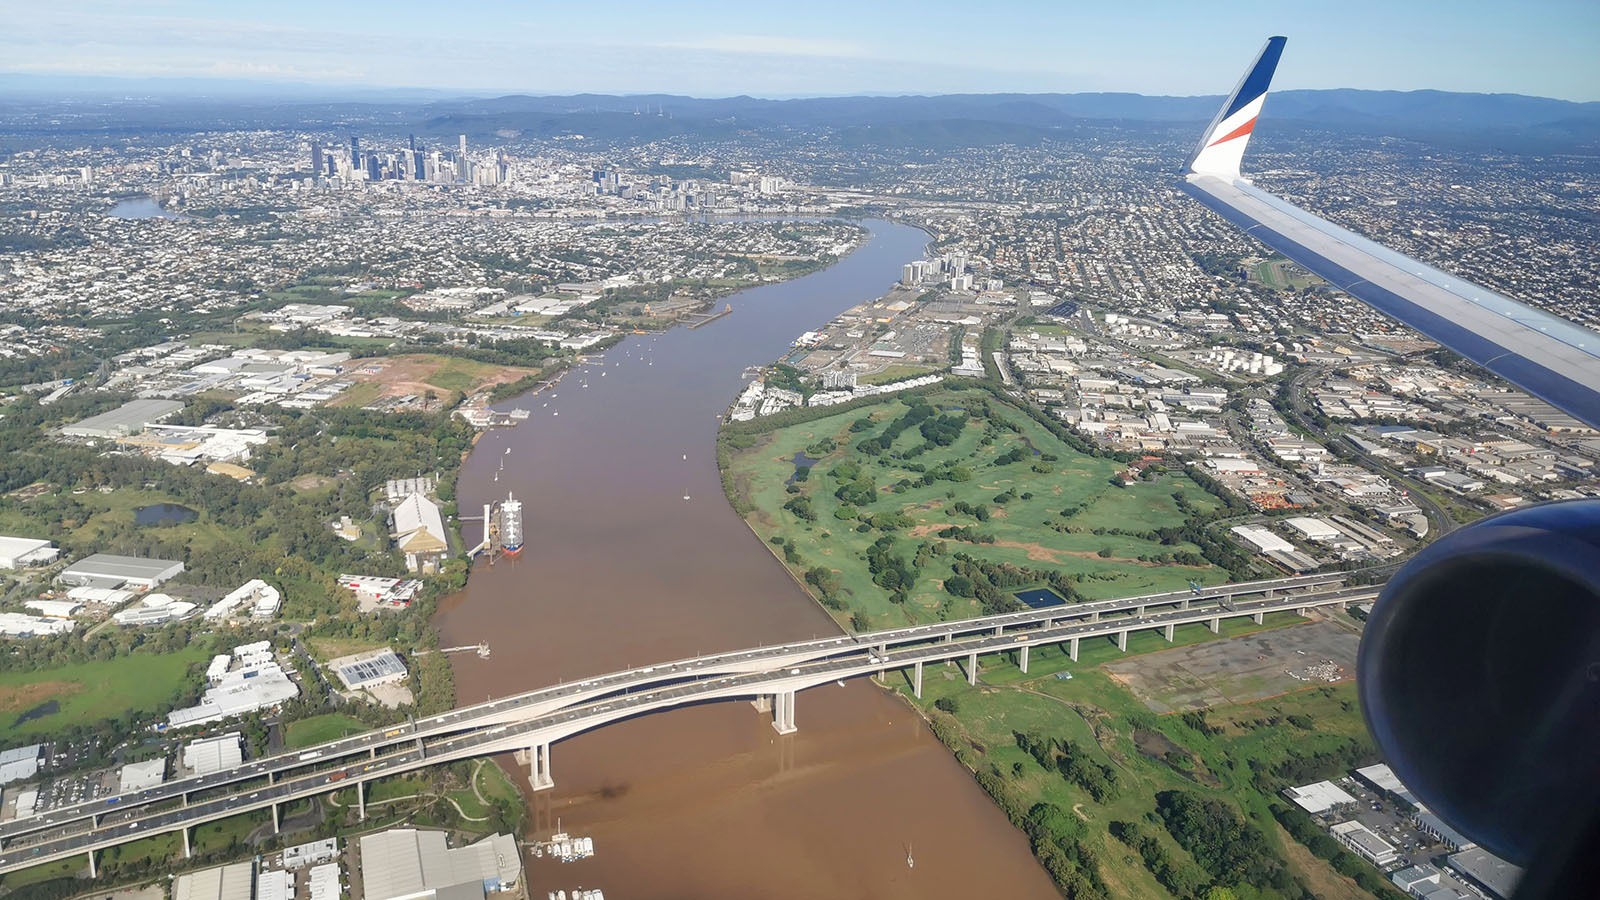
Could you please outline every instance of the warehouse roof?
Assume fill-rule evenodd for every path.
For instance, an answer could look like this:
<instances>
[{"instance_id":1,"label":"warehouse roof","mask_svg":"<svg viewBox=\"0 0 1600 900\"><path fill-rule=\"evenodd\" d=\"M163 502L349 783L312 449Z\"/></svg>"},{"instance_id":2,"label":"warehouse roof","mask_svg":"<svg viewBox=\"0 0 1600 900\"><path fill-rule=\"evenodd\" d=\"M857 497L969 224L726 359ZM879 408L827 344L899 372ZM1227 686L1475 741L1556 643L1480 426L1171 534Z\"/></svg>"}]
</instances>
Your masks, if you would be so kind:
<instances>
[{"instance_id":1,"label":"warehouse roof","mask_svg":"<svg viewBox=\"0 0 1600 900\"><path fill-rule=\"evenodd\" d=\"M401 897L414 897L431 890L436 891L465 883L497 883L505 888L513 887L520 875L520 860L514 838L497 834L466 847L449 849L443 832L408 829L393 829L364 836L360 839L361 866L367 900L390 900Z\"/></svg>"},{"instance_id":2,"label":"warehouse roof","mask_svg":"<svg viewBox=\"0 0 1600 900\"><path fill-rule=\"evenodd\" d=\"M1493 855L1480 847L1454 853L1447 857L1450 867L1474 880L1502 898L1511 897L1522 874L1522 869Z\"/></svg>"},{"instance_id":3,"label":"warehouse roof","mask_svg":"<svg viewBox=\"0 0 1600 900\"><path fill-rule=\"evenodd\" d=\"M173 890L173 900L252 900L254 889L254 862L241 862L220 867L202 870L179 876Z\"/></svg>"},{"instance_id":4,"label":"warehouse roof","mask_svg":"<svg viewBox=\"0 0 1600 900\"><path fill-rule=\"evenodd\" d=\"M336 674L347 689L358 689L364 685L406 676L407 670L401 659L388 647L370 654L338 664L335 668Z\"/></svg>"},{"instance_id":5,"label":"warehouse roof","mask_svg":"<svg viewBox=\"0 0 1600 900\"><path fill-rule=\"evenodd\" d=\"M136 581L156 581L168 579L184 569L180 561L101 554L94 554L68 566L60 575L62 580L81 579Z\"/></svg>"},{"instance_id":6,"label":"warehouse roof","mask_svg":"<svg viewBox=\"0 0 1600 900\"><path fill-rule=\"evenodd\" d=\"M135 399L118 408L83 420L65 427L62 431L69 435L88 437L106 437L136 433L152 422L158 421L182 409L184 405L181 401L154 399Z\"/></svg>"},{"instance_id":7,"label":"warehouse roof","mask_svg":"<svg viewBox=\"0 0 1600 900\"><path fill-rule=\"evenodd\" d=\"M1322 781L1298 787L1291 787L1284 790L1284 795L1308 812L1317 814L1339 805L1355 802L1355 798L1330 781Z\"/></svg>"}]
</instances>

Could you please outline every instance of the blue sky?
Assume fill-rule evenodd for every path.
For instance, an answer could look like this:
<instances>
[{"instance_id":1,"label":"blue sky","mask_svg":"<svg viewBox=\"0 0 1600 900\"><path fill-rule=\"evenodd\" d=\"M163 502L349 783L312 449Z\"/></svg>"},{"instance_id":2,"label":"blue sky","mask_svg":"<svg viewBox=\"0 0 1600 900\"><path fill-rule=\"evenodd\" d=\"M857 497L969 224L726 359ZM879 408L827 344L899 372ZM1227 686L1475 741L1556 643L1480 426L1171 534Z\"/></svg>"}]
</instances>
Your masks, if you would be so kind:
<instances>
[{"instance_id":1,"label":"blue sky","mask_svg":"<svg viewBox=\"0 0 1600 900\"><path fill-rule=\"evenodd\" d=\"M1280 0L1276 2L996 2L795 0L790 3L520 3L503 0L342 0L106 2L0 0L0 73L220 78L509 93L661 92L708 96L799 96L872 93L1112 91L1183 95L1225 93L1266 36L1279 32L1290 37L1275 88L1436 89L1520 93L1574 100L1600 100L1600 1L1564 0L1543 3Z\"/></svg>"}]
</instances>

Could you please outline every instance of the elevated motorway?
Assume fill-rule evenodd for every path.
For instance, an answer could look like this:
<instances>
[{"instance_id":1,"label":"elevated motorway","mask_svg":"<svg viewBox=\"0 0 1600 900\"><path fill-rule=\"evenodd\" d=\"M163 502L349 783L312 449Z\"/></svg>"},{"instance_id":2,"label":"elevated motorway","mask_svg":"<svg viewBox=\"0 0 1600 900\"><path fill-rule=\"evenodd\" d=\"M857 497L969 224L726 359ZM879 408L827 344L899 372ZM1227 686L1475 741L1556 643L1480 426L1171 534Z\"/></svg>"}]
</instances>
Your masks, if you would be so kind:
<instances>
[{"instance_id":1,"label":"elevated motorway","mask_svg":"<svg viewBox=\"0 0 1600 900\"><path fill-rule=\"evenodd\" d=\"M685 704L740 697L756 699L758 708L772 711L774 728L785 734L795 730L795 693L830 681L907 668L918 696L925 663L965 659L968 678L974 681L981 653L1013 652L1025 672L1031 646L1060 643L1075 660L1081 639L1108 636L1124 649L1130 631L1160 629L1170 641L1178 624L1207 623L1215 632L1222 619L1273 612L1361 602L1376 597L1377 587L1338 587L1342 575L1277 580L1045 608L918 627L739 651L612 673L574 684L540 689L242 765L227 772L175 781L156 788L0 824L0 874L86 852L93 872L97 850L156 834L182 830L186 851L192 826L270 807L276 823L279 805L354 785L364 813L364 783L437 763L514 751L525 754L535 791L552 787L549 750L552 742L625 718Z\"/></svg>"}]
</instances>

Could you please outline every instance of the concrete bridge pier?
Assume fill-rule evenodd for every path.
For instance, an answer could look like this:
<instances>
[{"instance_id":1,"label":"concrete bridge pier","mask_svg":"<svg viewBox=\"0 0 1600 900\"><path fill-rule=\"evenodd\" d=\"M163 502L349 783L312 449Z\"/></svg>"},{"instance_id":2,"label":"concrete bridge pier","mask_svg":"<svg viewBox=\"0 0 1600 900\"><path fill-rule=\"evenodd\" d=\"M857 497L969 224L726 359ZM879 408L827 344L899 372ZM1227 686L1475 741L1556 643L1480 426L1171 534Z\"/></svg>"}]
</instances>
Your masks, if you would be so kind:
<instances>
[{"instance_id":1,"label":"concrete bridge pier","mask_svg":"<svg viewBox=\"0 0 1600 900\"><path fill-rule=\"evenodd\" d=\"M91 879L97 878L97 866L95 853L92 849L87 852L89 869Z\"/></svg>"},{"instance_id":2,"label":"concrete bridge pier","mask_svg":"<svg viewBox=\"0 0 1600 900\"><path fill-rule=\"evenodd\" d=\"M794 717L795 691L787 691L774 695L774 711L773 727L781 736L793 733L797 730Z\"/></svg>"},{"instance_id":3,"label":"concrete bridge pier","mask_svg":"<svg viewBox=\"0 0 1600 900\"><path fill-rule=\"evenodd\" d=\"M753 708L759 713L768 713L773 711L773 695L759 695L750 701Z\"/></svg>"},{"instance_id":4,"label":"concrete bridge pier","mask_svg":"<svg viewBox=\"0 0 1600 900\"><path fill-rule=\"evenodd\" d=\"M1021 672L1025 674L1028 672L1029 662L1029 646L1025 645L1020 648L1019 655L1019 667Z\"/></svg>"},{"instance_id":5,"label":"concrete bridge pier","mask_svg":"<svg viewBox=\"0 0 1600 900\"><path fill-rule=\"evenodd\" d=\"M999 624L1001 625L996 625L993 632L994 636L1003 636L1003 624Z\"/></svg>"},{"instance_id":6,"label":"concrete bridge pier","mask_svg":"<svg viewBox=\"0 0 1600 900\"><path fill-rule=\"evenodd\" d=\"M1119 650L1126 653L1127 647L1127 643L1129 631L1126 629L1117 632L1117 645Z\"/></svg>"},{"instance_id":7,"label":"concrete bridge pier","mask_svg":"<svg viewBox=\"0 0 1600 900\"><path fill-rule=\"evenodd\" d=\"M279 834L281 829L279 807L278 803L274 802L271 806L273 822L273 834Z\"/></svg>"},{"instance_id":8,"label":"concrete bridge pier","mask_svg":"<svg viewBox=\"0 0 1600 900\"><path fill-rule=\"evenodd\" d=\"M943 637L942 642L947 644L953 642L954 633L948 632ZM947 659L943 662L947 667L954 664L953 660Z\"/></svg>"},{"instance_id":9,"label":"concrete bridge pier","mask_svg":"<svg viewBox=\"0 0 1600 900\"><path fill-rule=\"evenodd\" d=\"M1141 604L1136 607L1136 611L1135 615L1142 618L1146 613L1146 605Z\"/></svg>"},{"instance_id":10,"label":"concrete bridge pier","mask_svg":"<svg viewBox=\"0 0 1600 900\"><path fill-rule=\"evenodd\" d=\"M1306 617L1308 614L1308 607L1301 607L1296 609L1296 614L1302 617Z\"/></svg>"},{"instance_id":11,"label":"concrete bridge pier","mask_svg":"<svg viewBox=\"0 0 1600 900\"><path fill-rule=\"evenodd\" d=\"M528 752L530 759L530 782L535 792L552 789L554 784L551 772L548 742L531 746Z\"/></svg>"},{"instance_id":12,"label":"concrete bridge pier","mask_svg":"<svg viewBox=\"0 0 1600 900\"><path fill-rule=\"evenodd\" d=\"M358 805L358 816L361 821L365 821L364 782L357 781L356 786Z\"/></svg>"},{"instance_id":13,"label":"concrete bridge pier","mask_svg":"<svg viewBox=\"0 0 1600 900\"><path fill-rule=\"evenodd\" d=\"M1209 629L1214 633L1219 633L1221 617L1214 617L1209 620L1208 625Z\"/></svg>"},{"instance_id":14,"label":"concrete bridge pier","mask_svg":"<svg viewBox=\"0 0 1600 900\"><path fill-rule=\"evenodd\" d=\"M1260 625L1264 625L1264 612L1255 612L1252 617L1255 624Z\"/></svg>"},{"instance_id":15,"label":"concrete bridge pier","mask_svg":"<svg viewBox=\"0 0 1600 900\"><path fill-rule=\"evenodd\" d=\"M1190 598L1184 597L1179 601L1178 608L1180 610L1188 610L1190 607Z\"/></svg>"},{"instance_id":16,"label":"concrete bridge pier","mask_svg":"<svg viewBox=\"0 0 1600 900\"><path fill-rule=\"evenodd\" d=\"M183 842L184 858L188 859L193 857L191 841L190 827L184 826L181 830Z\"/></svg>"},{"instance_id":17,"label":"concrete bridge pier","mask_svg":"<svg viewBox=\"0 0 1600 900\"><path fill-rule=\"evenodd\" d=\"M975 685L978 671L978 655L975 651L968 656L967 673L969 685Z\"/></svg>"},{"instance_id":18,"label":"concrete bridge pier","mask_svg":"<svg viewBox=\"0 0 1600 900\"><path fill-rule=\"evenodd\" d=\"M1077 662L1079 658L1079 638L1075 637L1070 639L1068 643L1069 653L1070 661Z\"/></svg>"},{"instance_id":19,"label":"concrete bridge pier","mask_svg":"<svg viewBox=\"0 0 1600 900\"><path fill-rule=\"evenodd\" d=\"M923 661L917 661L914 666L913 687L915 697L920 699L922 695Z\"/></svg>"},{"instance_id":20,"label":"concrete bridge pier","mask_svg":"<svg viewBox=\"0 0 1600 900\"><path fill-rule=\"evenodd\" d=\"M1099 610L1095 610L1091 612L1089 620L1090 623L1096 623L1100 621L1100 614Z\"/></svg>"},{"instance_id":21,"label":"concrete bridge pier","mask_svg":"<svg viewBox=\"0 0 1600 900\"><path fill-rule=\"evenodd\" d=\"M1169 642L1173 642L1175 639L1175 624L1168 624L1164 626L1163 632L1165 639Z\"/></svg>"}]
</instances>

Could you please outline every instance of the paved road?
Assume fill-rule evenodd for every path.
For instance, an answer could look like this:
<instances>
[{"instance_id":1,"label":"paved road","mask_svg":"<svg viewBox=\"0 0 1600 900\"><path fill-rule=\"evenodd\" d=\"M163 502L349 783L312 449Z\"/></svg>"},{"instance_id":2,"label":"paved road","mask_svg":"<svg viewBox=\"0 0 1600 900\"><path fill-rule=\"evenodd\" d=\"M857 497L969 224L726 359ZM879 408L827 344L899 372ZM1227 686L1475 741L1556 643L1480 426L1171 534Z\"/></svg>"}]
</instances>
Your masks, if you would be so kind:
<instances>
[{"instance_id":1,"label":"paved road","mask_svg":"<svg viewBox=\"0 0 1600 900\"><path fill-rule=\"evenodd\" d=\"M988 620L967 620L967 634L946 640L940 632L924 629L890 638L873 633L871 642L840 641L816 658L751 672L682 672L638 690L616 691L582 704L541 711L528 694L478 706L501 712L500 702L510 703L515 714L501 720L478 712L452 733L423 737L414 730L399 745L366 744L370 755L350 757L351 743L364 735L322 746L342 749L304 752L300 770L280 780L224 784L227 794L172 808L133 807L130 817L93 823L85 817L56 832L12 838L0 853L0 873L260 809L436 764L539 746L622 719L679 705L738 697L787 696L791 718L794 692L839 680L934 662L1086 639L1305 607L1361 602L1377 595L1376 587L1354 587L1275 597L1181 606L1174 603L1152 612L1149 603L1130 605L1116 615L1095 620L1062 617L1076 607L1056 607L1056 614L1011 627ZM336 757L343 756L337 767L306 772L306 766ZM971 625L985 622L974 635Z\"/></svg>"}]
</instances>

